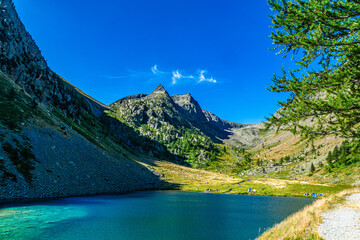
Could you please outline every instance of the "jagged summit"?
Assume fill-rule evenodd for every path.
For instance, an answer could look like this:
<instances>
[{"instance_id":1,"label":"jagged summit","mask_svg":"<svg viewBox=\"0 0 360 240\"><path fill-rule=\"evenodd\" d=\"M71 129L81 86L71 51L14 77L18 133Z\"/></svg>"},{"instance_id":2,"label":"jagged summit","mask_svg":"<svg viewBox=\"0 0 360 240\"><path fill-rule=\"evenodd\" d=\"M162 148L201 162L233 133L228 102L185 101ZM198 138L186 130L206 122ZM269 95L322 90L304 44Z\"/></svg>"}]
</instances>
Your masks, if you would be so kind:
<instances>
[{"instance_id":1,"label":"jagged summit","mask_svg":"<svg viewBox=\"0 0 360 240\"><path fill-rule=\"evenodd\" d=\"M149 96L159 95L162 94L160 95L164 94L168 96L169 96L169 95L165 88L164 88L160 83L157 87Z\"/></svg>"},{"instance_id":2,"label":"jagged summit","mask_svg":"<svg viewBox=\"0 0 360 240\"><path fill-rule=\"evenodd\" d=\"M162 91L162 92L166 91L164 87L162 86L164 85L159 84L155 90L154 89L154 93L156 91Z\"/></svg>"},{"instance_id":3,"label":"jagged summit","mask_svg":"<svg viewBox=\"0 0 360 240\"><path fill-rule=\"evenodd\" d=\"M159 86L157 86L153 92L147 96L146 96L147 98L160 97L170 98L170 96L168 92L166 90L163 85L159 84Z\"/></svg>"}]
</instances>

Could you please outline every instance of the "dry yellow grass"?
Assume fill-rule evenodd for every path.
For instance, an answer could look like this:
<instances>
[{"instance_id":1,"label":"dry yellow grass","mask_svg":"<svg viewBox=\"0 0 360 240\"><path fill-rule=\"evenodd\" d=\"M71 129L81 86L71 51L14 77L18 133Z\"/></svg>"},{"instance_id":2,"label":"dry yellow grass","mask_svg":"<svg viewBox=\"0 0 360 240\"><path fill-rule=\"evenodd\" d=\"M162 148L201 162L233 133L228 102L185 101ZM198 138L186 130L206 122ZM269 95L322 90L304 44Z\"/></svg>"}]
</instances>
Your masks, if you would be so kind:
<instances>
[{"instance_id":1,"label":"dry yellow grass","mask_svg":"<svg viewBox=\"0 0 360 240\"><path fill-rule=\"evenodd\" d=\"M302 210L292 215L282 222L276 225L261 235L257 240L286 239L300 239L312 239L317 240L322 239L317 232L317 228L322 221L321 214L329 210L338 204L344 201L346 196L353 193L358 193L360 192L359 188L352 188L354 189L349 189L322 199L318 200L311 205L306 207Z\"/></svg>"},{"instance_id":2,"label":"dry yellow grass","mask_svg":"<svg viewBox=\"0 0 360 240\"><path fill-rule=\"evenodd\" d=\"M299 154L303 150L308 147L305 141L300 141L300 135L294 135L291 133L286 131L277 133L273 131L266 136L266 142L255 147L252 151L258 154L257 157L266 160L274 159L278 160L282 157L291 156L295 156ZM318 150L320 155L326 154L330 151L336 146L340 145L344 139L338 137L332 136L328 136L324 138L319 138L314 141L314 146L323 146Z\"/></svg>"},{"instance_id":3,"label":"dry yellow grass","mask_svg":"<svg viewBox=\"0 0 360 240\"><path fill-rule=\"evenodd\" d=\"M195 169L183 166L166 161L160 161L147 159L147 160L141 163L150 169L153 168L157 173L161 175L161 179L169 183L177 184L180 190L189 191L205 191L209 188L213 189L217 188L220 192L226 192L230 186L240 183L242 180L241 178L229 176L224 174L216 173L198 169ZM225 188L220 190L222 186Z\"/></svg>"},{"instance_id":4,"label":"dry yellow grass","mask_svg":"<svg viewBox=\"0 0 360 240\"><path fill-rule=\"evenodd\" d=\"M330 186L330 184L313 182L300 181L290 180L284 180L269 178L260 178L257 180L252 181L253 183L270 185L274 186L276 188L283 188L287 186L285 185L291 184L295 184L310 185L315 186L313 185L328 187Z\"/></svg>"}]
</instances>

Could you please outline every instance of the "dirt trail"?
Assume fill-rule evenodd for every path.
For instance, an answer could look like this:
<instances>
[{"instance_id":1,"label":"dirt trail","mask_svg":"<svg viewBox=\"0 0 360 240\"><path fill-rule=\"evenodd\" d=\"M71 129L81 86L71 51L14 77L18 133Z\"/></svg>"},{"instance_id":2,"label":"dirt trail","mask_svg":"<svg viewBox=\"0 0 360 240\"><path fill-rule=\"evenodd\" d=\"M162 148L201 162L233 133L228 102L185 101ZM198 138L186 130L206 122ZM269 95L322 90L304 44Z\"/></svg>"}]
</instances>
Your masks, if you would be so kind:
<instances>
[{"instance_id":1,"label":"dirt trail","mask_svg":"<svg viewBox=\"0 0 360 240\"><path fill-rule=\"evenodd\" d=\"M360 240L360 193L356 193L347 197L345 203L339 206L334 209L329 211L322 214L323 222L318 228L320 236L327 240L338 240L342 239L353 240Z\"/></svg>"}]
</instances>

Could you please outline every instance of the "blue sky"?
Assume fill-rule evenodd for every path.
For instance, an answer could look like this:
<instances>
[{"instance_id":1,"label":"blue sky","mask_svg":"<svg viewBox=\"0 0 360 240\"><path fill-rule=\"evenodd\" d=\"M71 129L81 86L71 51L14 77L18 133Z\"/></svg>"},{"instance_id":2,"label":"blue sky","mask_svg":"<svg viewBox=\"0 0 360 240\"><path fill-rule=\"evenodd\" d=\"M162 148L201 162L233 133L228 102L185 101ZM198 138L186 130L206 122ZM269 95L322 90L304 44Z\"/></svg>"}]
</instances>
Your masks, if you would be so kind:
<instances>
[{"instance_id":1,"label":"blue sky","mask_svg":"<svg viewBox=\"0 0 360 240\"><path fill-rule=\"evenodd\" d=\"M255 123L263 121L265 117L278 109L277 101L286 96L267 91L266 87L270 85L272 74L280 72L282 65L289 67L292 63L271 51L270 28L271 22L268 16L271 12L265 0L248 1L240 0L224 0L220 1L198 0L133 0L129 1L117 0L52 0L13 0L21 19L37 43L51 68L72 83L101 102L109 104L125 96L140 93L150 93L159 84L163 84L170 94L184 94L190 92L203 108L210 111L227 120L243 123Z\"/></svg>"}]
</instances>

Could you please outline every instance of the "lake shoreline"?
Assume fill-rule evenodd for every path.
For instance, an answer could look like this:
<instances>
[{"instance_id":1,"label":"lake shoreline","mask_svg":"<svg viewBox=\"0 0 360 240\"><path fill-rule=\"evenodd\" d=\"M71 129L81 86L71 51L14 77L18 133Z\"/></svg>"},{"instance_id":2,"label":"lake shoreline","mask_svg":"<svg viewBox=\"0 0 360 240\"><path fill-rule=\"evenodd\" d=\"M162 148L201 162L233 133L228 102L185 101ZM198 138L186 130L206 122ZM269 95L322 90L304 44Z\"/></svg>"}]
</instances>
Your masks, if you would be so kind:
<instances>
[{"instance_id":1,"label":"lake shoreline","mask_svg":"<svg viewBox=\"0 0 360 240\"><path fill-rule=\"evenodd\" d=\"M219 192L195 191L188 190L170 189L157 189L148 189L131 191L123 192L109 192L89 194L83 194L60 196L49 197L35 198L18 199L0 200L0 209L4 208L4 206L9 205L14 205L33 204L52 201L55 200L60 200L70 198L77 198L77 197L81 198L101 196L117 196L126 195L134 193L147 192L172 192L170 191L178 192L182 192L201 193L208 194L231 195L254 196L275 197L298 198L312 199L316 200L322 198L314 198L310 196L306 197L304 196L292 195L294 196L288 195L268 195L264 194L236 193L223 193Z\"/></svg>"}]
</instances>

